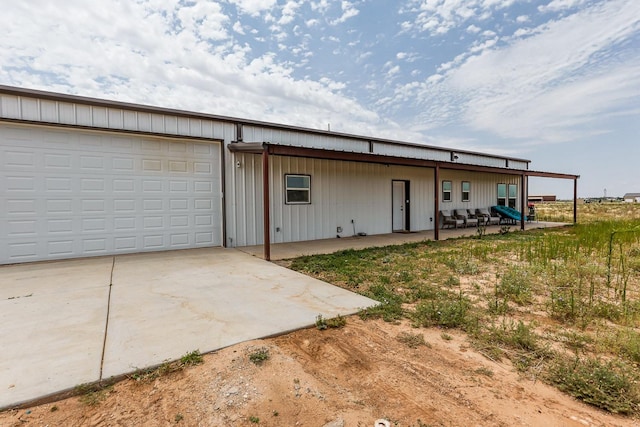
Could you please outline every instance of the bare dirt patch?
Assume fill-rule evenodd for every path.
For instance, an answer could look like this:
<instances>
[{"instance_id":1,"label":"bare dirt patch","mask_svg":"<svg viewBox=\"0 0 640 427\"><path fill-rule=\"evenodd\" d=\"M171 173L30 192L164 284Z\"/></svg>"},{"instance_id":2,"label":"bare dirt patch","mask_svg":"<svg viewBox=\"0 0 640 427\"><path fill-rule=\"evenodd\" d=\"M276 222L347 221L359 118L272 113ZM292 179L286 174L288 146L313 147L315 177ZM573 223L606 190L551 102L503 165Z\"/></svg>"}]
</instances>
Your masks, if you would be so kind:
<instances>
[{"instance_id":1,"label":"bare dirt patch","mask_svg":"<svg viewBox=\"0 0 640 427\"><path fill-rule=\"evenodd\" d=\"M163 375L150 381L124 380L104 392L104 399L89 400L76 397L36 407L0 413L0 426L168 426L373 426L376 419L384 418L397 426L635 426L639 420L609 414L579 402L549 386L518 374L507 362L495 363L471 349L462 333L448 331L444 340L440 328L414 329L405 324L396 325L379 321L363 321L352 315L344 328L321 331L315 328L302 330L271 339L251 341L205 355L203 364ZM407 334L423 335L425 344L407 345ZM268 358L257 365L251 360L250 355L267 350ZM397 338L404 333L402 343Z\"/></svg>"}]
</instances>

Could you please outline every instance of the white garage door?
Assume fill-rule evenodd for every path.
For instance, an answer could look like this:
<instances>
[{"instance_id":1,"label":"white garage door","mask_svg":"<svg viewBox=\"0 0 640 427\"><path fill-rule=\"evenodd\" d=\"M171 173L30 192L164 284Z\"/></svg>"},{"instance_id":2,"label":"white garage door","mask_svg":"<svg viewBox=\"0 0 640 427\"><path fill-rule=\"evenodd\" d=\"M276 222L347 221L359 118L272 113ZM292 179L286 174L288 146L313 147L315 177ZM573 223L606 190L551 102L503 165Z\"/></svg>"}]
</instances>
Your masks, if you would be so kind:
<instances>
[{"instance_id":1,"label":"white garage door","mask_svg":"<svg viewBox=\"0 0 640 427\"><path fill-rule=\"evenodd\" d=\"M219 143L213 143L134 136L123 134L0 124L0 264L89 256L221 245L221 212Z\"/></svg>"}]
</instances>

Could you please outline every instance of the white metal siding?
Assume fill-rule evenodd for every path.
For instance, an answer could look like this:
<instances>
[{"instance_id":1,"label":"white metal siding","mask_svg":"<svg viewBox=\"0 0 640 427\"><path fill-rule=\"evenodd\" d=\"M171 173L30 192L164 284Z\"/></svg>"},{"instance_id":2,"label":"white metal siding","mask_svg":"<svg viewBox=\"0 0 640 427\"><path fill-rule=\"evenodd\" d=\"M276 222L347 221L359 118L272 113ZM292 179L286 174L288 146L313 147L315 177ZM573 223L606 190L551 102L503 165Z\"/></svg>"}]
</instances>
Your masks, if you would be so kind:
<instances>
[{"instance_id":1,"label":"white metal siding","mask_svg":"<svg viewBox=\"0 0 640 427\"><path fill-rule=\"evenodd\" d=\"M392 232L392 180L410 180L410 227L412 231L429 230L434 228L434 169L425 168L276 156L270 156L270 206L271 240L275 243L301 241L350 236L355 233L383 234ZM235 187L233 208L234 226L229 228L229 244L235 246L255 245L263 242L262 166L261 156L237 153L233 157L241 166L234 168L232 173ZM518 184L518 207L520 203L520 176L449 170L440 170L441 180L452 180L452 202L440 202L440 209L477 208L491 207L497 203L497 183ZM285 205L284 174L306 174L311 176L311 204L295 205ZM462 202L461 181L469 181L471 185L470 202ZM337 227L342 227L342 232L338 233Z\"/></svg>"},{"instance_id":2,"label":"white metal siding","mask_svg":"<svg viewBox=\"0 0 640 427\"><path fill-rule=\"evenodd\" d=\"M298 131L266 128L246 125L243 128L243 141L248 142L265 142L280 145L331 150L360 153L365 154L370 153L370 141L364 137L356 139L344 138L339 136L315 134ZM459 163L513 169L527 169L528 162L524 161L506 160L505 158L477 153L461 153L454 150L439 149L423 146L418 146L378 142L373 141L373 154L405 158L450 162L452 151L458 157L454 162Z\"/></svg>"},{"instance_id":3,"label":"white metal siding","mask_svg":"<svg viewBox=\"0 0 640 427\"><path fill-rule=\"evenodd\" d=\"M367 153L369 150L369 142L365 140L350 139L332 135L324 135L290 130L266 128L255 126L244 125L243 128L243 140L247 142L266 142L281 145L311 148L319 148L327 150L344 151L362 153Z\"/></svg>"},{"instance_id":4,"label":"white metal siding","mask_svg":"<svg viewBox=\"0 0 640 427\"><path fill-rule=\"evenodd\" d=\"M67 102L46 100L20 96L0 94L0 117L12 119L100 128L107 129L157 133L171 135L198 137L216 139L223 139L227 132L225 128L232 125L219 121L194 118L179 117L169 114L155 114L146 112L117 108L93 106Z\"/></svg>"},{"instance_id":5,"label":"white metal siding","mask_svg":"<svg viewBox=\"0 0 640 427\"><path fill-rule=\"evenodd\" d=\"M486 173L447 170L441 170L440 177L441 181L447 180L452 181L452 202L443 202L440 195L440 209L445 210L452 210L462 208L472 209L489 207L497 204L497 183L514 184L518 185L518 191L517 206L520 206L521 185L521 177L517 175L505 175ZM470 201L466 202L462 202L462 181L469 181L471 184ZM442 185L439 183L439 191L442 192Z\"/></svg>"},{"instance_id":6,"label":"white metal siding","mask_svg":"<svg viewBox=\"0 0 640 427\"><path fill-rule=\"evenodd\" d=\"M0 264L74 257L221 245L220 144L87 131L35 126L0 125Z\"/></svg>"},{"instance_id":7,"label":"white metal siding","mask_svg":"<svg viewBox=\"0 0 640 427\"><path fill-rule=\"evenodd\" d=\"M409 146L389 144L376 144L373 151L377 154L390 156L411 158L424 160L445 161L450 161L450 152L431 149L426 147Z\"/></svg>"},{"instance_id":8,"label":"white metal siding","mask_svg":"<svg viewBox=\"0 0 640 427\"><path fill-rule=\"evenodd\" d=\"M433 169L302 158L270 156L271 238L274 243L311 240L354 235L353 225L357 231L372 234L384 234L392 231L392 213L391 208L392 180L409 180L411 195L411 230L432 229L433 207ZM235 225L229 228L229 245L240 246L259 244L263 242L262 166L260 156L236 153L233 158L241 167L234 166L233 179L235 187L233 207ZM284 174L311 174L311 204L299 205L285 205ZM339 234L336 227L341 227L343 231Z\"/></svg>"}]
</instances>

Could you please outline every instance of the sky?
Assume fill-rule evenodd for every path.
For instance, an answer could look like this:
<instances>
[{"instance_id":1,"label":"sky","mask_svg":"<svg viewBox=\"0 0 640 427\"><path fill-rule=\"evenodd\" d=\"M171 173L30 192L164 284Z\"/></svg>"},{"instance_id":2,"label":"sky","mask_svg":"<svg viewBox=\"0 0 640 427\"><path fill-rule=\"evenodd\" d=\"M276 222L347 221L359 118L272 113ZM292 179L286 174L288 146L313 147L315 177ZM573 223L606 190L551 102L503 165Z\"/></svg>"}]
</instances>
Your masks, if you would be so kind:
<instances>
[{"instance_id":1,"label":"sky","mask_svg":"<svg viewBox=\"0 0 640 427\"><path fill-rule=\"evenodd\" d=\"M18 1L1 0L0 84L313 128L503 155L532 160L532 170L579 174L578 193L579 197L615 196L640 191L640 2L636 0L247 0L206 1L144 0L34 0ZM555 194L561 198L572 198L574 181L531 177L529 194Z\"/></svg>"}]
</instances>

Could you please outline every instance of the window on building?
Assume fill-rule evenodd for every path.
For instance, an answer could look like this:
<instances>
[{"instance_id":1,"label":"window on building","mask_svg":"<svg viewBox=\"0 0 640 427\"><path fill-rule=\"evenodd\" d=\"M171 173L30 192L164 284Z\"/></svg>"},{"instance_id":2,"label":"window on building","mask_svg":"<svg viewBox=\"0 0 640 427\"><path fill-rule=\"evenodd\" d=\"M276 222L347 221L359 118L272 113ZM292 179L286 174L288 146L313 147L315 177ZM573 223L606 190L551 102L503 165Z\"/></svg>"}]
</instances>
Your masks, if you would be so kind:
<instances>
[{"instance_id":1,"label":"window on building","mask_svg":"<svg viewBox=\"0 0 640 427\"><path fill-rule=\"evenodd\" d=\"M516 208L517 194L517 185L515 184L509 184L509 185L508 206L515 209Z\"/></svg>"},{"instance_id":2,"label":"window on building","mask_svg":"<svg viewBox=\"0 0 640 427\"><path fill-rule=\"evenodd\" d=\"M442 201L444 202L448 202L452 201L452 182L450 181L442 181Z\"/></svg>"},{"instance_id":3,"label":"window on building","mask_svg":"<svg viewBox=\"0 0 640 427\"><path fill-rule=\"evenodd\" d=\"M310 191L310 187L311 175L299 175L287 174L285 177L285 191L286 197L285 204L311 204Z\"/></svg>"},{"instance_id":4,"label":"window on building","mask_svg":"<svg viewBox=\"0 0 640 427\"><path fill-rule=\"evenodd\" d=\"M497 184L497 205L500 206L506 206L507 204L507 184L502 183L498 183L500 184Z\"/></svg>"},{"instance_id":5,"label":"window on building","mask_svg":"<svg viewBox=\"0 0 640 427\"><path fill-rule=\"evenodd\" d=\"M470 182L466 181L462 181L461 190L462 188L462 202L466 202L470 201Z\"/></svg>"}]
</instances>

